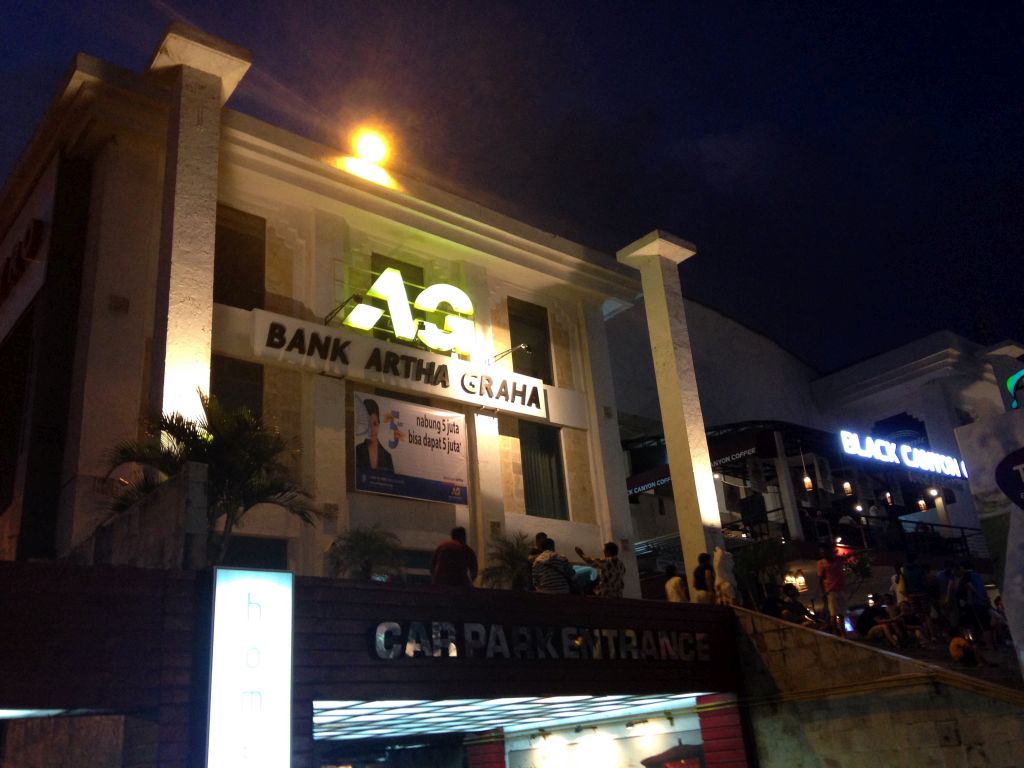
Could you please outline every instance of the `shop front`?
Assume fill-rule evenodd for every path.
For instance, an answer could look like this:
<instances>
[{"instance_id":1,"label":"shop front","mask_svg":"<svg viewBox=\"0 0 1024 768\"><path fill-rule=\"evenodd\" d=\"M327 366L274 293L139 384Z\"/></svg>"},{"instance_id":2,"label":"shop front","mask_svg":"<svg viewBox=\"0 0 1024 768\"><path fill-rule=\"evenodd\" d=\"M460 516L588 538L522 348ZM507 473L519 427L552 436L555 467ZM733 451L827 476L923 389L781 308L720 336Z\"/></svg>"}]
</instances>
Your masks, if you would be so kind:
<instances>
[{"instance_id":1,"label":"shop front","mask_svg":"<svg viewBox=\"0 0 1024 768\"><path fill-rule=\"evenodd\" d=\"M743 741L734 699L738 688L734 615L725 608L470 589L458 592L438 588L347 582L263 571L219 570L215 587L211 575L58 565L3 564L10 631L0 641L0 707L36 721L41 711L72 717L126 715L142 723L158 746L159 765L202 764L209 745L212 765L377 766L607 765L700 765L704 751L743 752ZM112 625L133 628L114 637L99 628ZM9 736L26 721L8 719L6 728ZM276 749L287 762L270 761ZM723 731L723 716L735 723Z\"/></svg>"}]
</instances>

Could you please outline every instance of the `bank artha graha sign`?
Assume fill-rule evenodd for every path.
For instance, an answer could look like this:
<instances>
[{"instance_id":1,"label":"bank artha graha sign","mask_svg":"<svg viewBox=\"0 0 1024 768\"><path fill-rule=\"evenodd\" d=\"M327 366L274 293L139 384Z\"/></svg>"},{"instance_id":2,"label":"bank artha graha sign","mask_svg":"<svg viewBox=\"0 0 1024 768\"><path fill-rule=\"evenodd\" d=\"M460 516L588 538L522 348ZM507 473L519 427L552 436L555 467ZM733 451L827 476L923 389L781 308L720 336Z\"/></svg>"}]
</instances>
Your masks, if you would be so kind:
<instances>
[{"instance_id":1,"label":"bank artha graha sign","mask_svg":"<svg viewBox=\"0 0 1024 768\"><path fill-rule=\"evenodd\" d=\"M466 418L461 414L394 399L354 392L354 457L356 490L425 500L459 504L468 504L468 444Z\"/></svg>"},{"instance_id":2,"label":"bank artha graha sign","mask_svg":"<svg viewBox=\"0 0 1024 768\"><path fill-rule=\"evenodd\" d=\"M913 469L937 473L958 478L968 478L966 466L964 462L953 457L914 447L868 436L862 438L856 433L844 430L840 434L844 451L848 454L885 463L900 465Z\"/></svg>"},{"instance_id":3,"label":"bank artha graha sign","mask_svg":"<svg viewBox=\"0 0 1024 768\"><path fill-rule=\"evenodd\" d=\"M216 568L215 573L207 768L288 768L291 756L291 695L293 578L290 572Z\"/></svg>"},{"instance_id":4,"label":"bank artha graha sign","mask_svg":"<svg viewBox=\"0 0 1024 768\"><path fill-rule=\"evenodd\" d=\"M385 342L365 334L308 322L253 309L253 351L257 357L337 376L346 376L459 401L482 407L548 419L547 393L541 380L491 366L477 366L452 357Z\"/></svg>"}]
</instances>

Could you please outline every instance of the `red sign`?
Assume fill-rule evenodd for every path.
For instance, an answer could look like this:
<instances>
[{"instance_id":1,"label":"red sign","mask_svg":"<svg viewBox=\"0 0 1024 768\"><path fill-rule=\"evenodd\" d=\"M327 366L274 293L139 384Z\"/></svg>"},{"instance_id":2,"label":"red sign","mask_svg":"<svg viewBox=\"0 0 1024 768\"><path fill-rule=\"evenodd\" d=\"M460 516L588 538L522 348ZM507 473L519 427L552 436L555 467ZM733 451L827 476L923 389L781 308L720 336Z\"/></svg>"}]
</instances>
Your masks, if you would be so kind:
<instances>
[{"instance_id":1,"label":"red sign","mask_svg":"<svg viewBox=\"0 0 1024 768\"><path fill-rule=\"evenodd\" d=\"M23 235L0 265L0 303L6 300L15 286L23 276L29 263L36 260L43 240L44 222L38 219L32 219Z\"/></svg>"}]
</instances>

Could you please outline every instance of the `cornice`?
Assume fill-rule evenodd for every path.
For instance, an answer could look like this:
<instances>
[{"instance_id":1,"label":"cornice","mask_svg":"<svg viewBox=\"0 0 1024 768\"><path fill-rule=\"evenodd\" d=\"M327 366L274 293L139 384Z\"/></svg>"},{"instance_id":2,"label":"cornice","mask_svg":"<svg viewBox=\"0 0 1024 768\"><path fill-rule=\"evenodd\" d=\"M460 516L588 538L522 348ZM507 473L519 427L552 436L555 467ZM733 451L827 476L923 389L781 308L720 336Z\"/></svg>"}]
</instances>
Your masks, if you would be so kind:
<instances>
[{"instance_id":1,"label":"cornice","mask_svg":"<svg viewBox=\"0 0 1024 768\"><path fill-rule=\"evenodd\" d=\"M641 290L635 271L618 265L611 257L507 217L468 201L404 178L400 179L403 191L391 190L361 179L329 165L324 159L338 155L336 150L299 137L240 113L225 110L223 123L222 148L225 160L307 192L428 233L501 260L566 282L577 288L627 302L633 301Z\"/></svg>"}]
</instances>

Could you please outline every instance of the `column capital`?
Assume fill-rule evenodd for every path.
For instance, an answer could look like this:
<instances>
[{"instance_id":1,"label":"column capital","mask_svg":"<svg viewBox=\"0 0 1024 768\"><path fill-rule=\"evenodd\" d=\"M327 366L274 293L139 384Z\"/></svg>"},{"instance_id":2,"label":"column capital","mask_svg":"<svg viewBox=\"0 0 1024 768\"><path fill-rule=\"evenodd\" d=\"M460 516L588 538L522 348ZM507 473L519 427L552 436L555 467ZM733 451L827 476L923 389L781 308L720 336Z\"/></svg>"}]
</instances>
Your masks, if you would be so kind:
<instances>
[{"instance_id":1,"label":"column capital","mask_svg":"<svg viewBox=\"0 0 1024 768\"><path fill-rule=\"evenodd\" d=\"M172 22L155 51L147 72L157 72L179 66L186 66L218 77L221 82L220 103L225 103L249 68L252 60L251 53L246 49L204 32L194 27L178 22Z\"/></svg>"},{"instance_id":2,"label":"column capital","mask_svg":"<svg viewBox=\"0 0 1024 768\"><path fill-rule=\"evenodd\" d=\"M696 254L696 246L685 240L663 230L655 230L616 252L616 257L619 262L639 269L644 262L650 257L658 257L667 259L678 264Z\"/></svg>"}]
</instances>

